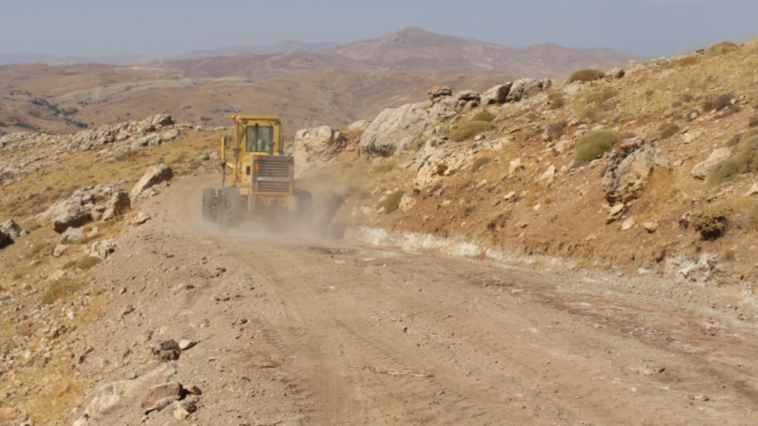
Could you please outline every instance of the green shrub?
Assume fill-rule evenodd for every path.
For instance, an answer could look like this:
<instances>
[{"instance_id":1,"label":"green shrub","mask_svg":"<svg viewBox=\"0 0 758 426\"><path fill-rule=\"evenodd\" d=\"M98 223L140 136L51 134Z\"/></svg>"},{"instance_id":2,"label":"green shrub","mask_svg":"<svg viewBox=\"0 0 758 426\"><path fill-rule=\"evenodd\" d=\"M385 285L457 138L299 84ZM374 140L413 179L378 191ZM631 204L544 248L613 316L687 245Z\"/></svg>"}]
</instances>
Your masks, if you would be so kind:
<instances>
[{"instance_id":1,"label":"green shrub","mask_svg":"<svg viewBox=\"0 0 758 426\"><path fill-rule=\"evenodd\" d=\"M560 138L565 130L567 124L564 120L560 122L553 123L548 125L545 131L547 135L552 139L550 140L556 140Z\"/></svg>"},{"instance_id":2,"label":"green shrub","mask_svg":"<svg viewBox=\"0 0 758 426\"><path fill-rule=\"evenodd\" d=\"M483 166L487 164L491 161L491 157L483 157L478 159L473 163L472 168L472 173L478 172Z\"/></svg>"},{"instance_id":3,"label":"green shrub","mask_svg":"<svg viewBox=\"0 0 758 426\"><path fill-rule=\"evenodd\" d=\"M588 132L579 138L577 142L575 151L574 158L578 160L591 161L599 157L604 153L611 149L615 144L624 138L624 135L616 131L607 129L600 129Z\"/></svg>"},{"instance_id":4,"label":"green shrub","mask_svg":"<svg viewBox=\"0 0 758 426\"><path fill-rule=\"evenodd\" d=\"M734 97L734 93L726 93L728 94L714 95L708 98L703 104L703 108L705 112L709 112L715 110L719 110L723 109L732 105L731 102Z\"/></svg>"},{"instance_id":5,"label":"green shrub","mask_svg":"<svg viewBox=\"0 0 758 426\"><path fill-rule=\"evenodd\" d=\"M662 125L659 129L660 135L660 139L667 139L673 136L678 133L681 129L677 124L671 123L667 123Z\"/></svg>"},{"instance_id":6,"label":"green shrub","mask_svg":"<svg viewBox=\"0 0 758 426\"><path fill-rule=\"evenodd\" d=\"M484 111L477 114L473 117L472 117L471 121L477 121L490 122L494 121L497 116L494 114L488 111Z\"/></svg>"},{"instance_id":7,"label":"green shrub","mask_svg":"<svg viewBox=\"0 0 758 426\"><path fill-rule=\"evenodd\" d=\"M604 77L604 72L596 69L586 69L584 70L577 71L571 75L569 79L569 83L578 82L589 82L598 80Z\"/></svg>"},{"instance_id":8,"label":"green shrub","mask_svg":"<svg viewBox=\"0 0 758 426\"><path fill-rule=\"evenodd\" d=\"M405 194L406 193L401 190L393 193L389 195L381 201L379 203L377 206L377 211L383 207L386 214L390 214L399 208L400 201Z\"/></svg>"},{"instance_id":9,"label":"green shrub","mask_svg":"<svg viewBox=\"0 0 758 426\"><path fill-rule=\"evenodd\" d=\"M471 121L461 125L457 128L450 131L450 139L457 142L462 141L495 128L494 124L484 121Z\"/></svg>"},{"instance_id":10,"label":"green shrub","mask_svg":"<svg viewBox=\"0 0 758 426\"><path fill-rule=\"evenodd\" d=\"M689 221L692 226L700 233L702 238L706 240L712 240L720 237L725 234L730 218L734 211L730 203L724 201L711 204L690 215Z\"/></svg>"},{"instance_id":11,"label":"green shrub","mask_svg":"<svg viewBox=\"0 0 758 426\"><path fill-rule=\"evenodd\" d=\"M733 42L728 41L717 44L711 46L706 49L705 54L708 57L712 57L724 55L735 51L739 50L739 46Z\"/></svg>"},{"instance_id":12,"label":"green shrub","mask_svg":"<svg viewBox=\"0 0 758 426\"><path fill-rule=\"evenodd\" d=\"M75 293L81 285L71 280L64 279L57 281L50 285L49 289L44 293L41 302L44 306L52 303L59 299L69 296Z\"/></svg>"},{"instance_id":13,"label":"green shrub","mask_svg":"<svg viewBox=\"0 0 758 426\"><path fill-rule=\"evenodd\" d=\"M744 226L746 231L751 232L758 232L758 202L756 202L748 209L746 213Z\"/></svg>"},{"instance_id":14,"label":"green shrub","mask_svg":"<svg viewBox=\"0 0 758 426\"><path fill-rule=\"evenodd\" d=\"M83 258L76 264L77 268L81 269L82 271L86 271L90 269L103 261L98 257L90 257L92 256Z\"/></svg>"}]
</instances>

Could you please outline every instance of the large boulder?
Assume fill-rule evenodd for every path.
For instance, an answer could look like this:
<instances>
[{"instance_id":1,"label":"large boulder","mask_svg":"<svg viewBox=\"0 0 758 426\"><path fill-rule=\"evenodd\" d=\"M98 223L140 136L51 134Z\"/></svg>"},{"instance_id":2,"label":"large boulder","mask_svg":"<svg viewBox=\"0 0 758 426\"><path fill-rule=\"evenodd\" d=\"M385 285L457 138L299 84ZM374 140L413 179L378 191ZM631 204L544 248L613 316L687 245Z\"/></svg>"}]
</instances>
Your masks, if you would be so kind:
<instances>
[{"instance_id":1,"label":"large boulder","mask_svg":"<svg viewBox=\"0 0 758 426\"><path fill-rule=\"evenodd\" d=\"M142 177L133 188L130 194L131 199L136 199L146 190L156 185L160 184L173 178L173 170L164 164L158 164L160 165L150 166Z\"/></svg>"},{"instance_id":2,"label":"large boulder","mask_svg":"<svg viewBox=\"0 0 758 426\"><path fill-rule=\"evenodd\" d=\"M484 106L495 104L501 104L505 103L512 87L512 83L509 82L504 84L498 85L490 89L483 94L481 98L481 104Z\"/></svg>"},{"instance_id":3,"label":"large boulder","mask_svg":"<svg viewBox=\"0 0 758 426\"><path fill-rule=\"evenodd\" d=\"M429 114L424 103L405 104L398 108L383 110L376 118L362 135L359 146L359 155L365 159L372 159L378 157L390 157L423 134L429 124Z\"/></svg>"},{"instance_id":4,"label":"large boulder","mask_svg":"<svg viewBox=\"0 0 758 426\"><path fill-rule=\"evenodd\" d=\"M296 178L306 175L314 169L324 164L345 148L347 139L338 129L328 126L319 127L301 130L296 133L294 143L290 153L294 156L296 167Z\"/></svg>"},{"instance_id":5,"label":"large boulder","mask_svg":"<svg viewBox=\"0 0 758 426\"><path fill-rule=\"evenodd\" d=\"M520 79L515 81L512 85L506 99L506 102L518 102L524 99L532 96L550 87L552 81L548 79L540 80L528 78L526 79Z\"/></svg>"},{"instance_id":6,"label":"large boulder","mask_svg":"<svg viewBox=\"0 0 758 426\"><path fill-rule=\"evenodd\" d=\"M718 163L723 160L727 158L732 154L730 148L720 148L715 150L714 150L706 160L702 162L697 164L692 168L691 173L692 176L698 179L705 179L710 169Z\"/></svg>"},{"instance_id":7,"label":"large boulder","mask_svg":"<svg viewBox=\"0 0 758 426\"><path fill-rule=\"evenodd\" d=\"M624 203L637 197L643 188L648 178L657 170L669 170L670 166L660 150L655 147L653 143L642 137L636 137L618 142L612 149L601 181L606 200L613 205L617 203Z\"/></svg>"},{"instance_id":8,"label":"large boulder","mask_svg":"<svg viewBox=\"0 0 758 426\"><path fill-rule=\"evenodd\" d=\"M91 205L81 205L74 202L68 202L59 206L61 212L54 218L53 229L58 233L63 233L70 228L77 228L92 221L91 209Z\"/></svg>"},{"instance_id":9,"label":"large boulder","mask_svg":"<svg viewBox=\"0 0 758 426\"><path fill-rule=\"evenodd\" d=\"M128 193L124 191L114 191L110 200L107 202L101 220L107 221L127 211L131 206L131 201Z\"/></svg>"}]
</instances>

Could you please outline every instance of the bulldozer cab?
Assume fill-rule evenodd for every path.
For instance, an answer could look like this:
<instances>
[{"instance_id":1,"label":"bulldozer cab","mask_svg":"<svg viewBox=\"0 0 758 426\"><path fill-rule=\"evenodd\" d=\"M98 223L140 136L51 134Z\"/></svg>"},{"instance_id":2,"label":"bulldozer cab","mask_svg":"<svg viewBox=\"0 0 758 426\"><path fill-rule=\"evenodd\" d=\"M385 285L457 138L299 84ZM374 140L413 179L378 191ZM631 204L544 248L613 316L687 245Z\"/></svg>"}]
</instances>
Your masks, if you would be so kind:
<instances>
[{"instance_id":1,"label":"bulldozer cab","mask_svg":"<svg viewBox=\"0 0 758 426\"><path fill-rule=\"evenodd\" d=\"M233 116L235 124L234 140L225 144L227 149L237 150L242 157L246 157L253 154L260 155L283 155L284 148L283 144L282 127L281 122L278 116L251 115Z\"/></svg>"}]
</instances>

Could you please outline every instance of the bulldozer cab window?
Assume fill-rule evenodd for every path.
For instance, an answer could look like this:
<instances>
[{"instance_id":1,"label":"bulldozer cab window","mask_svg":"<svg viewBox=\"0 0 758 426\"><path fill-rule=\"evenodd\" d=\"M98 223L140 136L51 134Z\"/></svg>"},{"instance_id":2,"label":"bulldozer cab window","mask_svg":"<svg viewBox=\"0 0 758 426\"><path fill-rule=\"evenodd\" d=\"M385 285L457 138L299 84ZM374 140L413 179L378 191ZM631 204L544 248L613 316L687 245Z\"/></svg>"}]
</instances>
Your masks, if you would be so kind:
<instances>
[{"instance_id":1,"label":"bulldozer cab window","mask_svg":"<svg viewBox=\"0 0 758 426\"><path fill-rule=\"evenodd\" d=\"M246 151L251 152L269 152L269 145L273 144L273 126L257 126L257 136L256 133L256 126L248 126L246 134Z\"/></svg>"}]
</instances>

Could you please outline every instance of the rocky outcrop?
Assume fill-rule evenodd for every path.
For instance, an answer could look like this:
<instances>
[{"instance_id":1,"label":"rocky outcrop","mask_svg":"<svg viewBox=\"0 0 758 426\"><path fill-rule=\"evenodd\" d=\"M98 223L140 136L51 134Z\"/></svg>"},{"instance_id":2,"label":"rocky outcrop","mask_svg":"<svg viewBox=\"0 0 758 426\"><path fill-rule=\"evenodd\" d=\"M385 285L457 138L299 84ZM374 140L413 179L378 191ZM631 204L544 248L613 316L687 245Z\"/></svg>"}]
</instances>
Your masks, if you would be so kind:
<instances>
[{"instance_id":1,"label":"rocky outcrop","mask_svg":"<svg viewBox=\"0 0 758 426\"><path fill-rule=\"evenodd\" d=\"M438 98L448 96L452 96L452 92L451 87L438 85L431 88L428 93L429 100L433 101Z\"/></svg>"},{"instance_id":2,"label":"rocky outcrop","mask_svg":"<svg viewBox=\"0 0 758 426\"><path fill-rule=\"evenodd\" d=\"M504 84L498 85L490 89L483 94L481 98L481 105L486 106L496 104L503 104L505 103L510 92L511 88L513 84L509 82Z\"/></svg>"},{"instance_id":3,"label":"rocky outcrop","mask_svg":"<svg viewBox=\"0 0 758 426\"><path fill-rule=\"evenodd\" d=\"M606 168L601 181L606 200L611 204L627 202L637 197L643 188L648 178L657 170L669 170L669 164L659 149L646 139L641 137L636 137L618 142L611 151Z\"/></svg>"},{"instance_id":4,"label":"rocky outcrop","mask_svg":"<svg viewBox=\"0 0 758 426\"><path fill-rule=\"evenodd\" d=\"M692 168L691 173L692 176L698 179L705 179L710 169L721 161L728 158L730 156L731 152L730 148L721 148L714 150L706 160L702 162L697 164Z\"/></svg>"},{"instance_id":5,"label":"rocky outcrop","mask_svg":"<svg viewBox=\"0 0 758 426\"><path fill-rule=\"evenodd\" d=\"M0 224L0 230L7 234L10 238L14 240L24 236L29 233L23 230L11 219Z\"/></svg>"},{"instance_id":6,"label":"rocky outcrop","mask_svg":"<svg viewBox=\"0 0 758 426\"><path fill-rule=\"evenodd\" d=\"M68 202L60 206L61 212L54 218L53 229L58 233L63 233L72 227L76 228L92 221L91 209L95 206L89 205L77 205L76 202Z\"/></svg>"},{"instance_id":7,"label":"rocky outcrop","mask_svg":"<svg viewBox=\"0 0 758 426\"><path fill-rule=\"evenodd\" d=\"M549 79L540 80L528 78L524 79L516 80L512 85L506 99L506 102L518 102L524 99L532 96L550 87L552 83Z\"/></svg>"},{"instance_id":8,"label":"rocky outcrop","mask_svg":"<svg viewBox=\"0 0 758 426\"><path fill-rule=\"evenodd\" d=\"M84 239L85 237L84 232L79 229L73 227L69 227L61 236L61 244L67 244Z\"/></svg>"},{"instance_id":9,"label":"rocky outcrop","mask_svg":"<svg viewBox=\"0 0 758 426\"><path fill-rule=\"evenodd\" d=\"M132 200L136 199L148 189L154 186L170 180L173 178L173 170L164 164L161 164L149 167L141 179L137 183L130 192L130 196Z\"/></svg>"},{"instance_id":10,"label":"rocky outcrop","mask_svg":"<svg viewBox=\"0 0 758 426\"><path fill-rule=\"evenodd\" d=\"M429 114L424 103L405 104L398 108L384 110L374 119L361 138L359 146L359 155L365 159L372 159L378 157L390 157L422 135L430 123Z\"/></svg>"},{"instance_id":11,"label":"rocky outcrop","mask_svg":"<svg viewBox=\"0 0 758 426\"><path fill-rule=\"evenodd\" d=\"M316 168L320 167L331 159L345 148L347 140L343 134L337 129L329 126L319 127L301 130L296 133L294 143L292 148L289 153L294 156L296 167L296 173L295 177L299 178L308 174Z\"/></svg>"}]
</instances>

